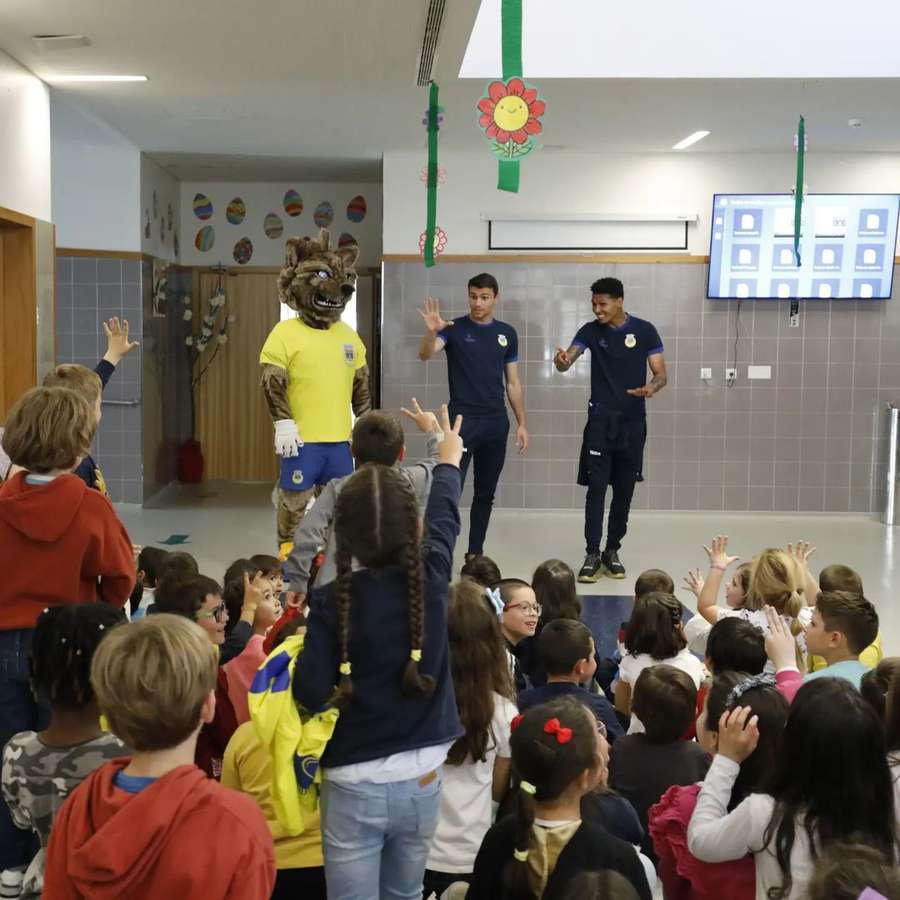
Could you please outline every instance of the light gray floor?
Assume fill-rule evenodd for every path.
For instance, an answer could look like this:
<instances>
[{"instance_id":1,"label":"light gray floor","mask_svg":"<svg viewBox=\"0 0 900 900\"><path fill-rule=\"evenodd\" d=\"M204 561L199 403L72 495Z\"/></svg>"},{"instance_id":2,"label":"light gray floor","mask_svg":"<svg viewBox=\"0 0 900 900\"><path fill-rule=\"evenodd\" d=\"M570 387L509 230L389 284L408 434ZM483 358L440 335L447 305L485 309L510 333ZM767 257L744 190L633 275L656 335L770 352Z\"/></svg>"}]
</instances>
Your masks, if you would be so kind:
<instances>
[{"instance_id":1,"label":"light gray floor","mask_svg":"<svg viewBox=\"0 0 900 900\"><path fill-rule=\"evenodd\" d=\"M706 558L702 546L716 533L729 534L732 552L748 559L761 548L806 538L818 546L812 569L836 562L850 565L862 574L867 594L879 610L886 655L900 654L900 609L895 596L900 585L900 528L890 529L868 516L835 514L722 513L643 511L632 513L629 532L620 555L630 574L626 581L601 580L595 585L578 586L589 594L624 594L630 592L635 577L645 568L658 567L668 571L678 584L689 567L704 565ZM219 580L228 564L237 557L275 551L274 516L268 484L213 483L192 487L172 487L152 509L122 503L118 508L135 544L156 544L173 533L188 533L191 541L182 547L196 557L203 572ZM498 562L504 575L529 579L536 564L551 557L561 558L577 569L583 559L583 516L577 512L498 510L493 515L485 551ZM457 563L461 565L468 525L468 512L463 511L463 536L457 547ZM681 589L678 596L690 608L695 609L694 597Z\"/></svg>"}]
</instances>

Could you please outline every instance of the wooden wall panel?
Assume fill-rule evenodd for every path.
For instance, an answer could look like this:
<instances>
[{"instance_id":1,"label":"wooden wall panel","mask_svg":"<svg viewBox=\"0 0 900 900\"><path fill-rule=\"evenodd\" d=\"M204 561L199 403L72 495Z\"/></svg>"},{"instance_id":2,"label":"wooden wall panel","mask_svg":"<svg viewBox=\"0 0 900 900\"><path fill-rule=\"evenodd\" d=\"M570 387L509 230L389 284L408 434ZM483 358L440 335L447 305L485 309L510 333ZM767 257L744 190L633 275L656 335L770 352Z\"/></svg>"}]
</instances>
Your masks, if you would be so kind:
<instances>
[{"instance_id":1,"label":"wooden wall panel","mask_svg":"<svg viewBox=\"0 0 900 900\"><path fill-rule=\"evenodd\" d=\"M33 219L30 225L23 225L0 216L0 421L4 420L13 403L26 391L37 383L37 355L36 351L37 331L34 234Z\"/></svg>"},{"instance_id":2,"label":"wooden wall panel","mask_svg":"<svg viewBox=\"0 0 900 900\"><path fill-rule=\"evenodd\" d=\"M272 273L248 273L228 275L225 286L227 299L226 314L234 314L238 318L229 327L229 340L220 350L195 390L196 436L201 443L205 460L205 480L221 479L251 481L273 481L277 474L271 421L260 385L259 352L269 332L279 319L276 279ZM203 308L207 299L214 294L218 283L218 275L200 271L198 281L199 292L194 295L201 299ZM214 349L211 345L203 364L207 363Z\"/></svg>"}]
</instances>

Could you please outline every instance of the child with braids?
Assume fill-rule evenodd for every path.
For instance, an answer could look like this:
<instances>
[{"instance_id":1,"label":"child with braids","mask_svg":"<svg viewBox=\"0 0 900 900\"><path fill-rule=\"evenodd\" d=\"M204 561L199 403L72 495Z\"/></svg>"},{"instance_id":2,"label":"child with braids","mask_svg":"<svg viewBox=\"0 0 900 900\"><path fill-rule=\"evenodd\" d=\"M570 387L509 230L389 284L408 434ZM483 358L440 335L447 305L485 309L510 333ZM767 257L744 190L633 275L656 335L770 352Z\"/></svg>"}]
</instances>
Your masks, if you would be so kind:
<instances>
[{"instance_id":1,"label":"child with braids","mask_svg":"<svg viewBox=\"0 0 900 900\"><path fill-rule=\"evenodd\" d=\"M126 620L123 613L103 604L49 607L39 618L35 629L31 660L31 687L37 698L51 709L49 726L41 732L25 731L11 737L3 751L2 792L15 824L21 829L35 833L41 847L25 872L21 897L26 898L41 897L45 853L55 815L73 789L95 769L109 760L123 754L124 746L116 737L101 730L99 712L90 680L91 660L99 643L111 630Z\"/></svg>"},{"instance_id":2,"label":"child with braids","mask_svg":"<svg viewBox=\"0 0 900 900\"><path fill-rule=\"evenodd\" d=\"M530 709L512 721L511 746L514 776L519 780L519 800L516 813L501 820L488 831L477 857L467 900L558 900L566 895L568 884L584 871L611 870L621 873L632 885L642 900L649 900L651 892L643 866L634 848L590 821L581 819L581 799L606 781L608 748L589 709L572 697L565 697Z\"/></svg>"},{"instance_id":3,"label":"child with braids","mask_svg":"<svg viewBox=\"0 0 900 900\"><path fill-rule=\"evenodd\" d=\"M447 599L455 544L460 528L458 506L460 491L461 417L452 428L443 406L439 464L435 465L423 530L416 496L406 475L393 466L371 463L363 465L344 483L335 508L336 579L312 592L304 649L297 662L292 687L296 701L313 713L332 703L342 711L323 757L322 812L325 871L330 900L348 900L362 896L420 898L426 861L439 816L442 765L455 741L464 734L454 698L447 637Z\"/></svg>"},{"instance_id":4,"label":"child with braids","mask_svg":"<svg viewBox=\"0 0 900 900\"><path fill-rule=\"evenodd\" d=\"M802 685L791 705L780 745L762 787L733 806L732 799L744 764L760 743L759 721L751 708L738 705L719 719L718 751L700 791L688 831L688 847L693 857L706 862L738 861L751 852L755 860L756 900L798 900L806 898L816 859L839 842L859 841L894 859L896 850L897 831L883 726L875 712L854 686L841 678L821 678Z\"/></svg>"}]
</instances>

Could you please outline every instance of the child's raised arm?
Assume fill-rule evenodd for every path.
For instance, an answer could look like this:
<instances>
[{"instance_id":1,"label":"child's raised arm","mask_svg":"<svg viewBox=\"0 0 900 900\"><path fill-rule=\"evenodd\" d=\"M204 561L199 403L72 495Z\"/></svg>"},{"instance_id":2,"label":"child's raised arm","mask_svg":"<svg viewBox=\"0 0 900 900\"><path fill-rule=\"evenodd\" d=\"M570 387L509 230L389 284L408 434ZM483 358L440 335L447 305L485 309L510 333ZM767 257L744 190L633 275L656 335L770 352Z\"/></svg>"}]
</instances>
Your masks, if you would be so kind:
<instances>
[{"instance_id":1,"label":"child's raised arm","mask_svg":"<svg viewBox=\"0 0 900 900\"><path fill-rule=\"evenodd\" d=\"M435 471L425 515L425 524L427 539L423 552L423 557L427 570L451 581L454 548L460 529L459 509L460 483L459 466L463 451L463 444L460 434L462 419L459 415L451 428L447 406L441 407L441 422L444 438L439 444L440 462Z\"/></svg>"},{"instance_id":2,"label":"child's raised arm","mask_svg":"<svg viewBox=\"0 0 900 900\"><path fill-rule=\"evenodd\" d=\"M698 597L698 613L712 625L718 621L719 609L716 602L720 591L722 580L728 567L740 558L736 556L727 556L728 536L720 535L713 538L710 546L704 547L709 559L709 570L706 580L702 579L698 570L694 570L685 577L685 586Z\"/></svg>"},{"instance_id":3,"label":"child's raised arm","mask_svg":"<svg viewBox=\"0 0 900 900\"><path fill-rule=\"evenodd\" d=\"M803 570L805 602L809 606L815 606L817 596L819 592L819 586L812 576L809 566L809 560L817 548L810 542L802 540L794 544L789 543L786 548L786 552L796 560Z\"/></svg>"}]
</instances>

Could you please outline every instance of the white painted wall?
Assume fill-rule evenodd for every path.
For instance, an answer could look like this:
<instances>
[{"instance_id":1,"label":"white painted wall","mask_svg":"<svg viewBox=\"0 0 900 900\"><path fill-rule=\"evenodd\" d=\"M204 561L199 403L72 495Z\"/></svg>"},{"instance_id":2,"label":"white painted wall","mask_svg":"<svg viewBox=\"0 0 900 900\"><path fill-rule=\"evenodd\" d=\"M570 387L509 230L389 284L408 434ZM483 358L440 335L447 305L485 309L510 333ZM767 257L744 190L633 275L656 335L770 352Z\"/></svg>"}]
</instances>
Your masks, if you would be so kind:
<instances>
[{"instance_id":1,"label":"white painted wall","mask_svg":"<svg viewBox=\"0 0 900 900\"><path fill-rule=\"evenodd\" d=\"M0 206L24 214L47 221L51 220L50 104L48 89L45 84L0 50Z\"/></svg>"},{"instance_id":2,"label":"white painted wall","mask_svg":"<svg viewBox=\"0 0 900 900\"><path fill-rule=\"evenodd\" d=\"M50 95L50 108L52 147L52 193L53 219L56 225L56 242L58 247L101 250L140 251L140 150L114 128L72 103L56 88Z\"/></svg>"},{"instance_id":3,"label":"white painted wall","mask_svg":"<svg viewBox=\"0 0 900 900\"><path fill-rule=\"evenodd\" d=\"M380 184L279 182L265 183L209 182L182 182L181 187L181 264L206 266L221 263L234 267L233 248L245 236L253 243L253 253L248 266L281 266L284 260L284 244L289 237L317 234L318 229L313 220L313 212L322 201L330 202L334 210L334 218L330 231L335 245L342 232L353 234L360 246L360 267L378 266L381 260L382 190ZM289 189L295 190L302 197L303 209L298 217L288 217L283 208L284 193ZM348 202L360 194L367 201L367 212L361 224L349 221L347 215ZM194 196L203 193L213 204L213 216L204 222L195 216L193 208ZM233 198L242 198L247 214L240 225L229 224L225 211ZM214 228L216 242L208 252L199 252L195 246L195 238L199 230L208 225ZM264 234L263 223L268 213L277 213L283 224L283 234L273 240Z\"/></svg>"},{"instance_id":4,"label":"white painted wall","mask_svg":"<svg viewBox=\"0 0 900 900\"><path fill-rule=\"evenodd\" d=\"M440 154L440 164L446 171L445 184L438 191L437 224L447 232L446 255L488 253L487 224L481 213L507 217L581 213L604 214L698 213L698 223L689 227L689 253L700 255L708 254L710 213L713 193L788 193L795 182L795 154L714 154L696 153L581 155L537 152L522 162L520 193L510 194L496 190L497 162L486 149L480 154ZM419 253L418 239L425 228L426 191L420 177L423 161L421 152L388 152L384 158L384 254ZM809 190L817 193L847 192L900 193L900 154L815 154L807 154L805 178Z\"/></svg>"},{"instance_id":5,"label":"white painted wall","mask_svg":"<svg viewBox=\"0 0 900 900\"><path fill-rule=\"evenodd\" d=\"M140 168L141 179L140 190L140 219L141 249L143 253L173 262L179 262L181 246L180 205L180 182L142 153Z\"/></svg>"}]
</instances>

